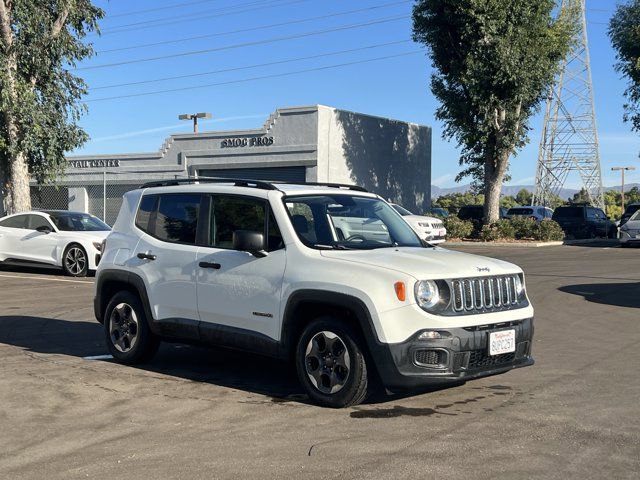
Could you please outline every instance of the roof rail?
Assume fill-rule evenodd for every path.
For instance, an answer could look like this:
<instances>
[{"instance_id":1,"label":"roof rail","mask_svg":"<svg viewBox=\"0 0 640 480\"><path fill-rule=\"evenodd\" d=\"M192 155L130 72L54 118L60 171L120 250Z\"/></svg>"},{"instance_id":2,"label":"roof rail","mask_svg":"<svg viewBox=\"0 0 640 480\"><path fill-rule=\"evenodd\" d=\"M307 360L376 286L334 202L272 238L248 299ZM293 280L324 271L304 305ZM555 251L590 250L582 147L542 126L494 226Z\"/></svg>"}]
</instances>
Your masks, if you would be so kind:
<instances>
[{"instance_id":1,"label":"roof rail","mask_svg":"<svg viewBox=\"0 0 640 480\"><path fill-rule=\"evenodd\" d=\"M139 188L147 188L167 186L175 186L185 184L212 183L231 183L235 186L250 187L267 190L279 190L277 184L286 185L301 185L318 186L364 192L369 192L365 188L357 185L336 183L314 182L299 182L277 181L264 181L249 179L226 178L218 177L192 177L186 178L162 180L147 182Z\"/></svg>"},{"instance_id":2,"label":"roof rail","mask_svg":"<svg viewBox=\"0 0 640 480\"><path fill-rule=\"evenodd\" d=\"M193 178L187 178L164 180L148 182L140 186L140 188L147 188L167 186L175 186L185 184L214 183L231 183L236 186L250 187L267 190L278 190L272 183L263 181L247 179L224 178L216 177L195 177Z\"/></svg>"},{"instance_id":3,"label":"roof rail","mask_svg":"<svg viewBox=\"0 0 640 480\"><path fill-rule=\"evenodd\" d=\"M275 184L296 185L322 186L333 188L353 190L352 191L368 192L368 190L363 187L357 185L336 183L316 182L296 182L278 181L274 181Z\"/></svg>"}]
</instances>

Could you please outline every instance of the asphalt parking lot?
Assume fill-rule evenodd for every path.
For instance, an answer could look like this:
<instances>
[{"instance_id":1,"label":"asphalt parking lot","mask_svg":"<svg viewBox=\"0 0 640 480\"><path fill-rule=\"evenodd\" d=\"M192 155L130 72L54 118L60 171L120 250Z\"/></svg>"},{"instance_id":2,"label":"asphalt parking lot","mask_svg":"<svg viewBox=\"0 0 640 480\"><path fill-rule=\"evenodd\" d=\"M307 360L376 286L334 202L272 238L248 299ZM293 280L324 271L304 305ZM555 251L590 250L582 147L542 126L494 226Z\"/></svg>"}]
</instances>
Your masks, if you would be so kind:
<instances>
[{"instance_id":1,"label":"asphalt parking lot","mask_svg":"<svg viewBox=\"0 0 640 480\"><path fill-rule=\"evenodd\" d=\"M259 357L178 345L164 345L155 360L142 368L125 367L108 360L90 359L106 353L101 328L92 315L92 279L74 280L49 272L0 268L0 479L126 478L130 479L167 478L397 478L518 478L639 478L640 470L640 249L565 246L535 249L464 247L466 251L497 257L520 264L526 272L529 294L536 310L535 366L451 388L403 397L392 397L344 410L323 409L307 403L288 365Z\"/></svg>"}]
</instances>

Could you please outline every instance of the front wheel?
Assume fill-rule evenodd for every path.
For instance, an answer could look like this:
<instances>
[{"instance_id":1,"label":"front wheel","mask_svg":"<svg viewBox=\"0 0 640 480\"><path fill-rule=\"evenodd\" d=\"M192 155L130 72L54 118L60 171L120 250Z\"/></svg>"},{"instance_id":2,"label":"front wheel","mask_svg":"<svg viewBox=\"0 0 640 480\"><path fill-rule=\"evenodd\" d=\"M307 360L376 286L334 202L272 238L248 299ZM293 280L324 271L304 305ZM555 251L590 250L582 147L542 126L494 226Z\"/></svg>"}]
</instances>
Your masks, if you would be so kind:
<instances>
[{"instance_id":1,"label":"front wheel","mask_svg":"<svg viewBox=\"0 0 640 480\"><path fill-rule=\"evenodd\" d=\"M121 291L113 296L106 309L104 319L105 336L108 349L112 356L119 362L130 365L144 363L150 360L155 354L159 345L159 340L150 330L144 310L138 297L129 291Z\"/></svg>"},{"instance_id":2,"label":"front wheel","mask_svg":"<svg viewBox=\"0 0 640 480\"><path fill-rule=\"evenodd\" d=\"M87 276L89 264L87 254L84 248L77 244L70 244L65 250L63 254L62 265L65 274L74 277L83 277Z\"/></svg>"},{"instance_id":3,"label":"front wheel","mask_svg":"<svg viewBox=\"0 0 640 480\"><path fill-rule=\"evenodd\" d=\"M332 317L325 316L313 320L304 330L298 340L296 351L296 367L299 379L311 399L321 406L340 408L359 404L366 398L368 391L368 372L360 336L348 325Z\"/></svg>"}]
</instances>

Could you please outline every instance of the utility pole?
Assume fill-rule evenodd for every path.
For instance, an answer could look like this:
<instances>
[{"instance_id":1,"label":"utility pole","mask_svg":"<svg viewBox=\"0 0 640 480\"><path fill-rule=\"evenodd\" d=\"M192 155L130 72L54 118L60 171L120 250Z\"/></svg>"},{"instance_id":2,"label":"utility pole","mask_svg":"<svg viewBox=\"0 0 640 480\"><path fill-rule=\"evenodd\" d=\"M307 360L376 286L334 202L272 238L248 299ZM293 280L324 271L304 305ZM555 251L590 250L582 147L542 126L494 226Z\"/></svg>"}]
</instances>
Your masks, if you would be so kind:
<instances>
[{"instance_id":1,"label":"utility pole","mask_svg":"<svg viewBox=\"0 0 640 480\"><path fill-rule=\"evenodd\" d=\"M596 124L586 24L585 0L560 0L560 15L567 11L578 11L576 36L573 49L563 61L558 77L548 93L542 136L540 144L534 195L532 205L548 205L552 194L558 195L570 173L578 173L589 200L595 206L604 208L604 202L599 151L599 144Z\"/></svg>"},{"instance_id":2,"label":"utility pole","mask_svg":"<svg viewBox=\"0 0 640 480\"><path fill-rule=\"evenodd\" d=\"M621 202L622 214L624 214L625 208L624 186L625 184L625 171L632 171L636 169L637 168L628 166L626 167L612 167L611 170L614 171L620 171L621 173Z\"/></svg>"},{"instance_id":3,"label":"utility pole","mask_svg":"<svg viewBox=\"0 0 640 480\"><path fill-rule=\"evenodd\" d=\"M201 113L189 114L182 114L177 117L181 120L193 120L193 133L196 134L198 133L198 118L208 119L212 118L212 114L207 112L199 112Z\"/></svg>"}]
</instances>

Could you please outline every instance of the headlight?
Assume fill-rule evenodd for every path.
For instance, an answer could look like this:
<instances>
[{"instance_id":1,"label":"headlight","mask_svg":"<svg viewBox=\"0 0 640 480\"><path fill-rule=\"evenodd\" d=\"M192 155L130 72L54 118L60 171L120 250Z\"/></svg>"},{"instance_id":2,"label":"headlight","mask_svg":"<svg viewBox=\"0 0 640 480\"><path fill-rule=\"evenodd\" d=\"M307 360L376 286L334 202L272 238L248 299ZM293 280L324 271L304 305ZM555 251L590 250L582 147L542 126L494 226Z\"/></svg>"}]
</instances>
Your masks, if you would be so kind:
<instances>
[{"instance_id":1,"label":"headlight","mask_svg":"<svg viewBox=\"0 0 640 480\"><path fill-rule=\"evenodd\" d=\"M100 242L92 242L95 249L99 251L100 252L102 252L102 243Z\"/></svg>"},{"instance_id":2,"label":"headlight","mask_svg":"<svg viewBox=\"0 0 640 480\"><path fill-rule=\"evenodd\" d=\"M440 302L440 293L437 285L433 280L418 281L415 286L415 292L416 300L420 307L426 310L432 309L434 307Z\"/></svg>"},{"instance_id":3,"label":"headlight","mask_svg":"<svg viewBox=\"0 0 640 480\"><path fill-rule=\"evenodd\" d=\"M520 275L516 275L515 278L515 287L517 299L521 297L524 291L524 287L522 279Z\"/></svg>"}]
</instances>

